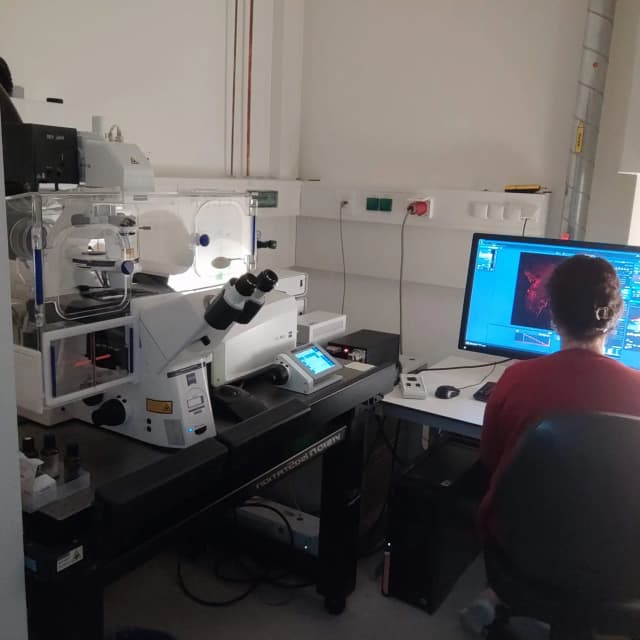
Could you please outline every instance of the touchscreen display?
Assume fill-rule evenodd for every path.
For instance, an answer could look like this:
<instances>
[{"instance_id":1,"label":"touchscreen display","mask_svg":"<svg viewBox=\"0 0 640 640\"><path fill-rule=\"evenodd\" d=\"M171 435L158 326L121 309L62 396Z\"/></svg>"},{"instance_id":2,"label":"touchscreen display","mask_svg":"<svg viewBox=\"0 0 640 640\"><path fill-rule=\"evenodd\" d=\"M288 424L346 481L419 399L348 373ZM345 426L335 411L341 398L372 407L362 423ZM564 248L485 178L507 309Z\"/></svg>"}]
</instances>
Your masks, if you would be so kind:
<instances>
[{"instance_id":1,"label":"touchscreen display","mask_svg":"<svg viewBox=\"0 0 640 640\"><path fill-rule=\"evenodd\" d=\"M335 362L326 354L321 351L317 346L311 346L303 350L293 354L296 359L311 373L315 376L321 375L336 366Z\"/></svg>"}]
</instances>

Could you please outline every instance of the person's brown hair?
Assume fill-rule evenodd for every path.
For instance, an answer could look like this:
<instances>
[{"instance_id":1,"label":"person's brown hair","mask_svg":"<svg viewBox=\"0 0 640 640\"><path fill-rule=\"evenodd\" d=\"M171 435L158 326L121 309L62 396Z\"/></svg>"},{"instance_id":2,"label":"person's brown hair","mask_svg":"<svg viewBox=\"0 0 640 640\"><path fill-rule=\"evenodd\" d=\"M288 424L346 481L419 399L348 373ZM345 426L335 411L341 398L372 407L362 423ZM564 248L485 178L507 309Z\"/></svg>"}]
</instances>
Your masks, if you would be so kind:
<instances>
[{"instance_id":1,"label":"person's brown hair","mask_svg":"<svg viewBox=\"0 0 640 640\"><path fill-rule=\"evenodd\" d=\"M623 304L620 289L620 282L613 266L604 259L579 254L559 264L551 275L547 287L550 297L550 305L555 324L574 340L587 340L608 332L614 328L622 312Z\"/></svg>"},{"instance_id":2,"label":"person's brown hair","mask_svg":"<svg viewBox=\"0 0 640 640\"><path fill-rule=\"evenodd\" d=\"M11 73L7 63L1 56L0 58L0 85L2 86L9 96L11 96L13 92L14 87Z\"/></svg>"}]
</instances>

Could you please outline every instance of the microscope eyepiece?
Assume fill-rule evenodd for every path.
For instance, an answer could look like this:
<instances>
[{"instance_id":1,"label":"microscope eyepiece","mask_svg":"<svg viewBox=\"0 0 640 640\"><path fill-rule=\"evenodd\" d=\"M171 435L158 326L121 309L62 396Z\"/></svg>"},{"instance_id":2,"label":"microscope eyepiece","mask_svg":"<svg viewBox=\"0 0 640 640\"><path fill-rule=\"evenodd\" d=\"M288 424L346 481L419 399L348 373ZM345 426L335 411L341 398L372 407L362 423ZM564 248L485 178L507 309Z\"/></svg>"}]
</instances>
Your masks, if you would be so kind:
<instances>
[{"instance_id":1,"label":"microscope eyepiece","mask_svg":"<svg viewBox=\"0 0 640 640\"><path fill-rule=\"evenodd\" d=\"M265 293L272 291L276 285L278 281L278 277L276 273L270 269L266 269L261 272L257 277L257 289Z\"/></svg>"},{"instance_id":2,"label":"microscope eyepiece","mask_svg":"<svg viewBox=\"0 0 640 640\"><path fill-rule=\"evenodd\" d=\"M250 273L245 273L236 280L235 284L235 288L237 292L243 296L249 297L253 294L256 288L258 282L256 276Z\"/></svg>"}]
</instances>

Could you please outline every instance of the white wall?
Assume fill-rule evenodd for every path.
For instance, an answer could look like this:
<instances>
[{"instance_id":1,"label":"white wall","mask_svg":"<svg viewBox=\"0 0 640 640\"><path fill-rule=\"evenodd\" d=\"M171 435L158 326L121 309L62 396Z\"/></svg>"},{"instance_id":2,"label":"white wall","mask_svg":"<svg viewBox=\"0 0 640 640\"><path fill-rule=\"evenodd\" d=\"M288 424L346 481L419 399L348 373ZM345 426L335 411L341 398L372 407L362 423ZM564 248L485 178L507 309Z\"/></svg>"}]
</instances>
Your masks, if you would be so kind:
<instances>
[{"instance_id":1,"label":"white wall","mask_svg":"<svg viewBox=\"0 0 640 640\"><path fill-rule=\"evenodd\" d=\"M24 568L21 507L18 462L18 445L16 411L15 378L13 367L5 366L13 361L13 342L11 318L9 264L7 250L7 236L4 185L0 180L0 312L2 316L0 320L0 361L6 363L0 370L0 414L3 418L0 434L0 507L2 514L0 521L0 618L2 626L2 637L8 640L23 640L27 637L24 583ZM2 158L0 153L0 177L4 172Z\"/></svg>"},{"instance_id":2,"label":"white wall","mask_svg":"<svg viewBox=\"0 0 640 640\"><path fill-rule=\"evenodd\" d=\"M298 169L304 4L299 0L262 0L254 3L252 43L249 38L250 0L187 0L183 2L68 0L53 3L42 0L5 0L0 25L0 53L10 64L17 84L25 86L27 99L61 98L81 112L104 115L107 126L116 121L123 127L126 139L136 143L149 153L157 176L204 177L247 176L247 147L250 145L250 176L297 178ZM252 48L251 93L248 89L250 41ZM250 144L248 110L251 95Z\"/></svg>"},{"instance_id":3,"label":"white wall","mask_svg":"<svg viewBox=\"0 0 640 640\"><path fill-rule=\"evenodd\" d=\"M277 244L277 249L258 249L257 264L258 269L270 268L276 270L289 267L295 263L296 229L297 218L293 216L281 216L265 217L258 216L257 229L261 235L261 240L275 240Z\"/></svg>"},{"instance_id":4,"label":"white wall","mask_svg":"<svg viewBox=\"0 0 640 640\"><path fill-rule=\"evenodd\" d=\"M432 218L407 218L404 236L404 302L403 341L407 353L428 357L433 362L455 350L463 289L466 280L469 250L473 233L478 232L538 236L545 232L549 196L454 190L424 189L432 198ZM376 195L376 190L336 189L317 183L302 183L301 216L297 218L296 261L299 269L311 273L309 307L338 311L342 298L342 265L338 217L339 203L346 200L350 203L343 211L342 229L345 248L345 263L348 274L345 308L349 329L370 328L396 332L399 327L399 280L401 224L405 216L406 203L417 196L409 192L382 192L393 201L392 213L365 212L366 195ZM506 218L479 219L470 215L482 201L494 209L504 208ZM528 216L526 230L520 217L523 213Z\"/></svg>"},{"instance_id":5,"label":"white wall","mask_svg":"<svg viewBox=\"0 0 640 640\"><path fill-rule=\"evenodd\" d=\"M571 133L571 122L588 0L455 0L323 0L306 0L302 113L301 176L348 186L371 186L413 190L422 186L499 190L509 183L538 182L553 189L549 232L558 230ZM432 362L456 349L462 289L408 284L405 293L405 351L425 356ZM346 305L351 328L398 330L397 281L351 276ZM310 307L337 310L340 303L341 275L311 271ZM313 222L300 218L297 227L299 250L317 230ZM368 247L352 236L347 241L347 254L367 255ZM370 263L391 259L388 251L369 256ZM389 247L398 244L398 228L389 228ZM330 244L338 238L328 233L321 240Z\"/></svg>"},{"instance_id":6,"label":"white wall","mask_svg":"<svg viewBox=\"0 0 640 640\"><path fill-rule=\"evenodd\" d=\"M638 119L636 110L630 110L631 87L634 76L634 61L638 59L638 38L640 27L640 3L635 0L618 0L616 10L610 57L596 159L587 229L587 240L620 243L640 243L640 235L630 239L630 228L636 182L636 175L619 174L625 142L629 138L627 127L632 126L634 131L638 131ZM624 126L630 116L629 125ZM636 170L640 170L640 165L636 164Z\"/></svg>"},{"instance_id":7,"label":"white wall","mask_svg":"<svg viewBox=\"0 0 640 640\"><path fill-rule=\"evenodd\" d=\"M299 161L301 126L301 109L303 61L304 15L304 2L300 0L280 0L274 4L274 14L271 103L271 130L278 133L271 136L271 143L269 148L270 162L270 170L269 175L284 178L299 178Z\"/></svg>"},{"instance_id":8,"label":"white wall","mask_svg":"<svg viewBox=\"0 0 640 640\"><path fill-rule=\"evenodd\" d=\"M512 182L541 182L561 196L568 159L568 147L587 4L587 0L483 0L400 0L391 3L386 0L307 0L305 11L301 176L349 184L407 186L426 183L434 187L487 188L495 191Z\"/></svg>"},{"instance_id":9,"label":"white wall","mask_svg":"<svg viewBox=\"0 0 640 640\"><path fill-rule=\"evenodd\" d=\"M146 0L101 2L97 0L3 0L0 24L0 54L10 63L15 83L24 86L28 98L62 97L67 103L95 114L103 114L119 123L128 139L150 153L157 175L211 176L224 175L225 159L226 62L227 0L187 0L177 3Z\"/></svg>"},{"instance_id":10,"label":"white wall","mask_svg":"<svg viewBox=\"0 0 640 640\"><path fill-rule=\"evenodd\" d=\"M404 290L404 349L407 354L425 357L430 365L452 354L456 349L463 295L461 290L455 288L405 283ZM360 276L349 276L345 309L348 321L348 331L365 328L398 333L398 281ZM308 300L309 310L320 309L338 312L341 305L342 277L332 272L299 268L309 274L309 287Z\"/></svg>"}]
</instances>

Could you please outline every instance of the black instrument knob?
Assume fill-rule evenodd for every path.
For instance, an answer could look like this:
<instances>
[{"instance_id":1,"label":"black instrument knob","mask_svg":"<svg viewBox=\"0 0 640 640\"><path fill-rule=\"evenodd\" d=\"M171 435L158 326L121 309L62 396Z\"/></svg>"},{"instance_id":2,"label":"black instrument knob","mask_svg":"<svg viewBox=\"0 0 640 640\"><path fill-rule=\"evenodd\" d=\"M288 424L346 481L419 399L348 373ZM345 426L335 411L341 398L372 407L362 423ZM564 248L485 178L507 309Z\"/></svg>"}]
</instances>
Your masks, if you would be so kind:
<instances>
[{"instance_id":1,"label":"black instrument knob","mask_svg":"<svg viewBox=\"0 0 640 640\"><path fill-rule=\"evenodd\" d=\"M110 399L104 403L101 407L92 413L92 420L94 425L99 426L117 426L121 425L126 421L127 415L125 407L121 401L114 399Z\"/></svg>"},{"instance_id":2,"label":"black instrument knob","mask_svg":"<svg viewBox=\"0 0 640 640\"><path fill-rule=\"evenodd\" d=\"M272 366L266 370L264 375L267 380L273 384L278 385L282 385L286 383L289 379L289 371L287 367L281 364L277 364Z\"/></svg>"}]
</instances>

